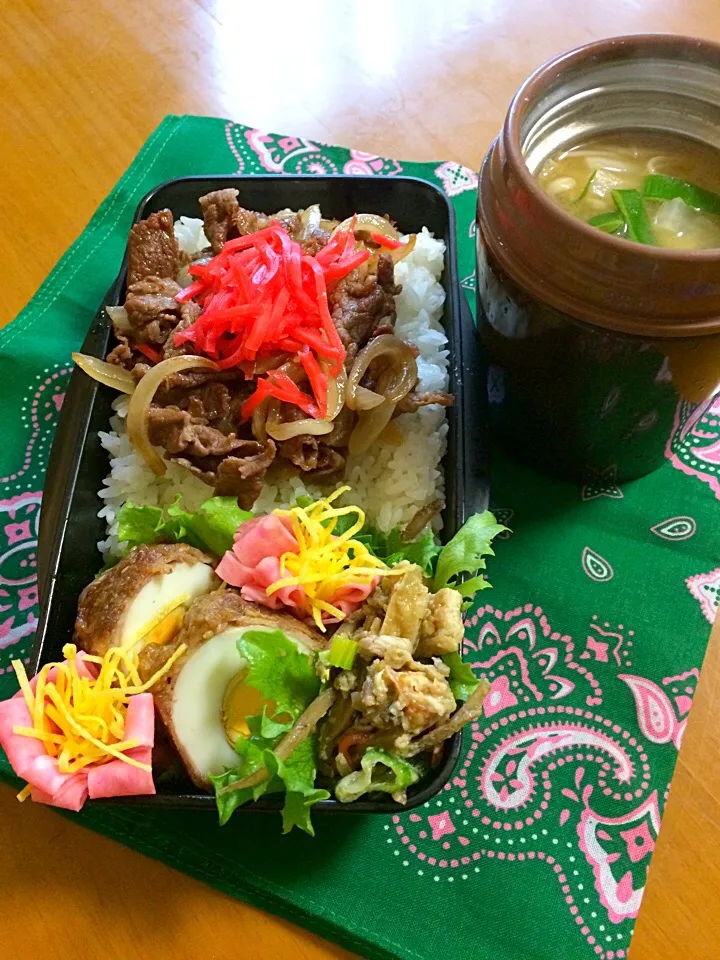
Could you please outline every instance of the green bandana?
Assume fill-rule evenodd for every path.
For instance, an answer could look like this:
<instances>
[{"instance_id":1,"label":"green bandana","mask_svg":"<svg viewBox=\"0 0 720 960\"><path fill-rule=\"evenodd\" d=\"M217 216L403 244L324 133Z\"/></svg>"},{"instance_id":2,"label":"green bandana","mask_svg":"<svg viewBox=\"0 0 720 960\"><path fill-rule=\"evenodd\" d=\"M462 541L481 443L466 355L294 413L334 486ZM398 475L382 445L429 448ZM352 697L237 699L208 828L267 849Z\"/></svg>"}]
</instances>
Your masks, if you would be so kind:
<instances>
[{"instance_id":1,"label":"green bandana","mask_svg":"<svg viewBox=\"0 0 720 960\"><path fill-rule=\"evenodd\" d=\"M424 807L391 817L316 816L316 838L281 834L279 816L238 814L222 829L213 814L88 805L76 820L244 900L286 917L367 957L422 959L441 955L457 960L580 960L625 958L720 590L719 513L720 401L689 429L680 407L662 470L620 489L611 474L585 487L553 481L496 455L492 476L494 513L515 532L498 541L489 573L493 586L470 612L466 658L492 681L484 716L466 732L461 760L449 785ZM69 376L71 351L78 348L98 306L119 268L135 206L148 190L166 179L193 174L336 173L417 176L443 188L457 210L461 286L474 299L474 216L477 177L459 164L400 162L288 136L267 134L218 119L170 116L160 125L86 229L15 322L0 332L0 377L6 414L0 451L0 699L16 692L11 658L29 659L38 612L36 580L37 524L48 452ZM0 775L17 784L0 756Z\"/></svg>"}]
</instances>

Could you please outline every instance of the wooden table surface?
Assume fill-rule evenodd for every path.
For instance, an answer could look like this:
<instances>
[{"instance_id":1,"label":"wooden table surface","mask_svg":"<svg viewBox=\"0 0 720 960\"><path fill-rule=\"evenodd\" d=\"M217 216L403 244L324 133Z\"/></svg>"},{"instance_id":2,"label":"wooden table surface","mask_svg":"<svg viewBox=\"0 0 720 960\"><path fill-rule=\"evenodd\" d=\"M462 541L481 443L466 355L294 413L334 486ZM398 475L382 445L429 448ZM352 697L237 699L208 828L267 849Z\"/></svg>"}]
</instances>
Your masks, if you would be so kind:
<instances>
[{"instance_id":1,"label":"wooden table surface","mask_svg":"<svg viewBox=\"0 0 720 960\"><path fill-rule=\"evenodd\" d=\"M720 39L720 10L716 0L615 0L590 6L567 0L396 0L381 7L337 0L310 4L227 0L14 0L4 4L0 21L0 62L3 225L0 241L0 324L8 322L29 298L111 188L157 123L168 112L219 115L265 129L283 131L405 159L456 159L476 170L518 84L538 64L564 48L619 33L665 31ZM1 956L21 960L210 960L231 955L258 958L296 957L317 960L350 956L339 949L80 828L37 805L18 806L10 789L0 786ZM693 708L630 956L632 960L711 960L720 954L720 633L716 628Z\"/></svg>"}]
</instances>

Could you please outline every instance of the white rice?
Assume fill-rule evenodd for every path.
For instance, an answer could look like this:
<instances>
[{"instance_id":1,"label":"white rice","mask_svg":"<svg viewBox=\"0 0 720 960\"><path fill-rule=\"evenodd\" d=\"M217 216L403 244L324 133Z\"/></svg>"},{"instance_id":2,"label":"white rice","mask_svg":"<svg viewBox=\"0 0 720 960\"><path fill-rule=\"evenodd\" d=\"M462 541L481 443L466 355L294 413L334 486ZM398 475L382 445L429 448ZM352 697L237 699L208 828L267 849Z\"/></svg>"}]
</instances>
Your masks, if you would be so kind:
<instances>
[{"instance_id":1,"label":"white rice","mask_svg":"<svg viewBox=\"0 0 720 960\"><path fill-rule=\"evenodd\" d=\"M384 531L407 522L421 507L438 498L444 500L444 475L440 464L445 451L448 426L444 409L434 404L391 421L388 443L378 443L367 454L348 458L345 481L352 489L345 499L363 508L370 523ZM445 245L423 228L411 253L395 267L395 279L404 288L396 299L397 311L396 334L419 347L417 391L447 390L449 378L447 341L441 322L445 294L440 281L444 262ZM98 515L106 520L108 537L97 545L107 560L120 555L123 545L118 543L117 512L125 502L163 506L172 503L179 493L182 507L192 511L213 494L210 487L178 465L168 461L165 475L158 479L131 447L126 434L127 396L114 401L109 433L100 432L100 441L110 456L110 472L99 495L104 504ZM266 484L252 510L264 514L278 507L286 507L301 495L319 496L323 491L297 477L274 484ZM181 246L191 252L206 245L201 222L182 217L175 227Z\"/></svg>"}]
</instances>

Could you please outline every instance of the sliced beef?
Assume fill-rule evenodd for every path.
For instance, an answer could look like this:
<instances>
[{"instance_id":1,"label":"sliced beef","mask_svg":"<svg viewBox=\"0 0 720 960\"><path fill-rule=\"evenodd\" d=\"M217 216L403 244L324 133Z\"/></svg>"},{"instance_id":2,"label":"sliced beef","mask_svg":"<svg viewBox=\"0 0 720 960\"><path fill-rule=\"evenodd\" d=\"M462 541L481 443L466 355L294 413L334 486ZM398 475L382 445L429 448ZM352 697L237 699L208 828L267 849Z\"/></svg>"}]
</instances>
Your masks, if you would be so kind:
<instances>
[{"instance_id":1,"label":"sliced beef","mask_svg":"<svg viewBox=\"0 0 720 960\"><path fill-rule=\"evenodd\" d=\"M282 224L290 236L299 243L305 254L314 255L329 242L331 233L319 227L314 228L308 232L300 214L287 212L274 216L247 209L238 204L238 191L232 188L211 192L199 200L203 215L205 233L211 243L212 249L215 254L219 253L226 241L235 237L251 234L267 227L273 219Z\"/></svg>"},{"instance_id":2,"label":"sliced beef","mask_svg":"<svg viewBox=\"0 0 720 960\"><path fill-rule=\"evenodd\" d=\"M117 336L118 342L117 346L107 355L106 362L130 369L134 366L134 352L130 345L127 337L121 336Z\"/></svg>"},{"instance_id":3,"label":"sliced beef","mask_svg":"<svg viewBox=\"0 0 720 960\"><path fill-rule=\"evenodd\" d=\"M170 210L162 210L135 224L131 229L128 242L128 264L127 281L128 287L149 277L162 278L176 278L180 265L180 250L174 233L173 216Z\"/></svg>"},{"instance_id":4,"label":"sliced beef","mask_svg":"<svg viewBox=\"0 0 720 960\"><path fill-rule=\"evenodd\" d=\"M411 413L416 411L423 406L435 404L445 407L451 407L454 403L454 398L452 394L442 391L436 391L432 392L412 392L401 399L398 403L395 411L395 415L399 415L403 413Z\"/></svg>"},{"instance_id":5,"label":"sliced beef","mask_svg":"<svg viewBox=\"0 0 720 960\"><path fill-rule=\"evenodd\" d=\"M348 366L362 347L368 342L373 331L379 326L395 326L396 310L394 297L401 292L401 287L394 282L394 263L386 252L378 257L377 272L363 275L357 269L338 282L335 288L329 295L331 314L347 353Z\"/></svg>"},{"instance_id":6,"label":"sliced beef","mask_svg":"<svg viewBox=\"0 0 720 960\"><path fill-rule=\"evenodd\" d=\"M180 314L180 306L174 298L182 288L172 279L153 276L136 282L128 286L125 303L131 335L139 342L164 345L170 333L176 327Z\"/></svg>"},{"instance_id":7,"label":"sliced beef","mask_svg":"<svg viewBox=\"0 0 720 960\"><path fill-rule=\"evenodd\" d=\"M198 304L193 301L189 301L180 305L180 319L167 337L162 351L164 359L185 354L191 354L195 352L191 343L184 343L176 346L174 340L174 335L193 325L202 312L202 308Z\"/></svg>"},{"instance_id":8,"label":"sliced beef","mask_svg":"<svg viewBox=\"0 0 720 960\"><path fill-rule=\"evenodd\" d=\"M240 209L237 201L238 191L232 188L228 188L209 193L199 199L204 222L204 231L215 254L219 253L234 228L235 219Z\"/></svg>"},{"instance_id":9,"label":"sliced beef","mask_svg":"<svg viewBox=\"0 0 720 960\"><path fill-rule=\"evenodd\" d=\"M352 432L356 422L356 416L354 412L347 407L343 407L338 415L333 422L333 429L331 433L324 436L322 441L328 446L334 448L340 448L347 447Z\"/></svg>"},{"instance_id":10,"label":"sliced beef","mask_svg":"<svg viewBox=\"0 0 720 960\"><path fill-rule=\"evenodd\" d=\"M241 509L250 509L261 492L264 475L275 457L276 449L274 442L269 440L264 444L254 441L245 441L245 448L248 452L241 456L228 456L218 465L214 489L215 496L235 496ZM250 444L257 452L250 452Z\"/></svg>"},{"instance_id":11,"label":"sliced beef","mask_svg":"<svg viewBox=\"0 0 720 960\"><path fill-rule=\"evenodd\" d=\"M339 451L330 447L321 440L318 444L316 468L308 472L308 479L322 483L329 483L342 478L345 469L346 457Z\"/></svg>"},{"instance_id":12,"label":"sliced beef","mask_svg":"<svg viewBox=\"0 0 720 960\"><path fill-rule=\"evenodd\" d=\"M199 420L205 420L210 423L217 421L229 422L231 411L231 393L225 384L211 381L203 387L189 393L187 400L187 409L192 418Z\"/></svg>"},{"instance_id":13,"label":"sliced beef","mask_svg":"<svg viewBox=\"0 0 720 960\"><path fill-rule=\"evenodd\" d=\"M316 437L306 434L302 434L278 444L278 457L291 462L301 471L308 474L309 479L329 482L330 478L341 475L345 466L345 455Z\"/></svg>"},{"instance_id":14,"label":"sliced beef","mask_svg":"<svg viewBox=\"0 0 720 960\"><path fill-rule=\"evenodd\" d=\"M268 226L270 222L269 218L262 214L239 207L234 219L234 223L236 235L243 236L253 233Z\"/></svg>"},{"instance_id":15,"label":"sliced beef","mask_svg":"<svg viewBox=\"0 0 720 960\"><path fill-rule=\"evenodd\" d=\"M318 439L310 434L302 434L278 443L278 455L282 458L288 460L304 472L316 469L318 464Z\"/></svg>"},{"instance_id":16,"label":"sliced beef","mask_svg":"<svg viewBox=\"0 0 720 960\"><path fill-rule=\"evenodd\" d=\"M285 228L291 238L299 244L306 255L315 256L320 249L327 245L331 237L331 232L326 230L319 226L308 229L300 214L294 214L290 216L278 218Z\"/></svg>"},{"instance_id":17,"label":"sliced beef","mask_svg":"<svg viewBox=\"0 0 720 960\"><path fill-rule=\"evenodd\" d=\"M238 385L234 389L239 388L240 383L245 383L244 373L237 369L222 371L217 371L197 368L176 372L166 377L156 395L156 401L161 405L167 405L175 402L171 397L170 391L195 389L203 386L209 382L233 383ZM244 399L253 391L254 385L249 382Z\"/></svg>"},{"instance_id":18,"label":"sliced beef","mask_svg":"<svg viewBox=\"0 0 720 960\"><path fill-rule=\"evenodd\" d=\"M219 374L213 371L208 371L205 379L182 383L181 375L172 375L166 379L155 395L155 402L158 407L174 407L187 412L198 423L208 423L226 434L239 433L242 422L242 406L254 390L254 383L244 381L236 372L234 381L224 373ZM249 423L243 426L242 436L251 437L251 428Z\"/></svg>"},{"instance_id":19,"label":"sliced beef","mask_svg":"<svg viewBox=\"0 0 720 960\"><path fill-rule=\"evenodd\" d=\"M225 457L242 448L248 441L237 437L234 433L226 433L209 424L202 418L195 418L189 411L173 406L152 406L148 413L148 432L152 443L162 447L171 458L183 455L201 458L210 457Z\"/></svg>"}]
</instances>

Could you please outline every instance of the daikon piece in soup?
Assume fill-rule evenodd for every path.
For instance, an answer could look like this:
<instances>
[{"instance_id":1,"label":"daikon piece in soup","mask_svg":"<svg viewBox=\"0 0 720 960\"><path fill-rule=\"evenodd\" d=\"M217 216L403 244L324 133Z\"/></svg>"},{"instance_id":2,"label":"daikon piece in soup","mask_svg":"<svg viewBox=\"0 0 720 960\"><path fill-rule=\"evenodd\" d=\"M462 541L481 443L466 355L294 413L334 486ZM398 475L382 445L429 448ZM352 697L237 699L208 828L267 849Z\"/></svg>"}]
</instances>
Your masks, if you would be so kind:
<instances>
[{"instance_id":1,"label":"daikon piece in soup","mask_svg":"<svg viewBox=\"0 0 720 960\"><path fill-rule=\"evenodd\" d=\"M608 233L650 245L685 250L720 248L720 151L699 142L676 135L629 131L603 134L560 152L546 160L535 174L542 189L569 213Z\"/></svg>"}]
</instances>

